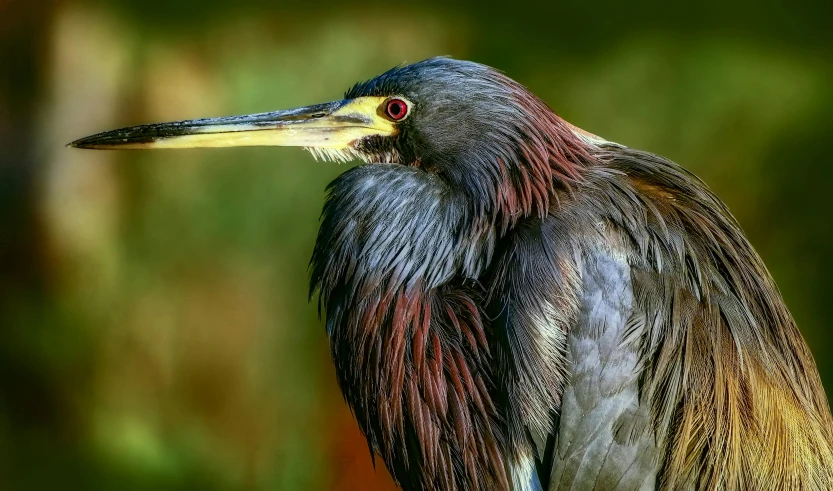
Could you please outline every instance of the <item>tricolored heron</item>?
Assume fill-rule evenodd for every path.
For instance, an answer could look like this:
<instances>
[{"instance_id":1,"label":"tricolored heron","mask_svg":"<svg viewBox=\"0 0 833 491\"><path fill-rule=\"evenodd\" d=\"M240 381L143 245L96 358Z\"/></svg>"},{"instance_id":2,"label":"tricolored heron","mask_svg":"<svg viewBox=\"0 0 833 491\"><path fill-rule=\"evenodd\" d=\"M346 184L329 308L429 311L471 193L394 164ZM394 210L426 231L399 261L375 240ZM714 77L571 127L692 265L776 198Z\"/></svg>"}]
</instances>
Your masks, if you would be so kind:
<instances>
[{"instance_id":1,"label":"tricolored heron","mask_svg":"<svg viewBox=\"0 0 833 491\"><path fill-rule=\"evenodd\" d=\"M373 453L382 457L401 488L446 490L833 489L833 421L814 361L768 271L725 206L698 178L665 158L610 142L568 124L523 86L483 64L436 57L411 65L398 67L348 90L343 100L286 111L139 126L97 134L72 143L76 148L169 148L256 145L304 146L323 159L367 161L331 182L311 263L312 291L319 290L338 380Z\"/></svg>"}]
</instances>

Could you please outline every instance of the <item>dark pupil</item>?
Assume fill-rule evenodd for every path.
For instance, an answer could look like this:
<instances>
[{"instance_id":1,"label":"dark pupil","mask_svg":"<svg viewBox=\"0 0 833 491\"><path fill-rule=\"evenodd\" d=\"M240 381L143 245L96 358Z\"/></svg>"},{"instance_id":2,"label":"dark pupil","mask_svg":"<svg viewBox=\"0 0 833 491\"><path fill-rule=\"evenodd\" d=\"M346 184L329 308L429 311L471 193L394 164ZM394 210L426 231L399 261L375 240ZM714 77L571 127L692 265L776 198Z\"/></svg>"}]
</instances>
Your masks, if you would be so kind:
<instances>
[{"instance_id":1,"label":"dark pupil","mask_svg":"<svg viewBox=\"0 0 833 491\"><path fill-rule=\"evenodd\" d=\"M390 112L392 116L397 117L402 113L402 107L400 103L398 102L392 102L390 106Z\"/></svg>"}]
</instances>

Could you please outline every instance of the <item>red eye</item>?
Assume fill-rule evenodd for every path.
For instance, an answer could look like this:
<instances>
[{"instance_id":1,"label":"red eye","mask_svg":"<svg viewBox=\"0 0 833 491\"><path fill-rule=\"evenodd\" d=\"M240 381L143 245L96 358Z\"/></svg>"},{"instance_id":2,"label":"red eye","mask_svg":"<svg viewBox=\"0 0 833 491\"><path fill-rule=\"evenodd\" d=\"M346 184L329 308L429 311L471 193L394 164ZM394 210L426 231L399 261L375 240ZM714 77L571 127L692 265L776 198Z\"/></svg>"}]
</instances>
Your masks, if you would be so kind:
<instances>
[{"instance_id":1,"label":"red eye","mask_svg":"<svg viewBox=\"0 0 833 491\"><path fill-rule=\"evenodd\" d=\"M408 111L408 106L403 100L399 99L392 99L387 102L386 112L389 117L394 120L399 120L403 119L406 115Z\"/></svg>"}]
</instances>

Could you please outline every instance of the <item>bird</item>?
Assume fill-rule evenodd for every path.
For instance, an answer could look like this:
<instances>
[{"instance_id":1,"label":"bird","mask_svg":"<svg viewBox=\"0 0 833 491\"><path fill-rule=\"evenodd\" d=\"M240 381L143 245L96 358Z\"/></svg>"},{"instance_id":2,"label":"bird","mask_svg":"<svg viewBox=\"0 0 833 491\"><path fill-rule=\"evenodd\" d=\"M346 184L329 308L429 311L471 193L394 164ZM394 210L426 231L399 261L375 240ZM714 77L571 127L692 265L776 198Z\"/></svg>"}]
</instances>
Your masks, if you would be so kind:
<instances>
[{"instance_id":1,"label":"bird","mask_svg":"<svg viewBox=\"0 0 833 491\"><path fill-rule=\"evenodd\" d=\"M96 134L70 143L72 147L96 149L142 149L246 146L300 146L325 161L362 161L336 178L328 187L310 265L310 298L317 294L339 386L368 444L372 459L380 458L403 490L833 490L833 419L814 359L769 272L725 204L699 178L667 158L607 140L568 123L523 85L487 65L442 56L393 68L346 91L342 100L295 109L248 115L135 126Z\"/></svg>"}]
</instances>

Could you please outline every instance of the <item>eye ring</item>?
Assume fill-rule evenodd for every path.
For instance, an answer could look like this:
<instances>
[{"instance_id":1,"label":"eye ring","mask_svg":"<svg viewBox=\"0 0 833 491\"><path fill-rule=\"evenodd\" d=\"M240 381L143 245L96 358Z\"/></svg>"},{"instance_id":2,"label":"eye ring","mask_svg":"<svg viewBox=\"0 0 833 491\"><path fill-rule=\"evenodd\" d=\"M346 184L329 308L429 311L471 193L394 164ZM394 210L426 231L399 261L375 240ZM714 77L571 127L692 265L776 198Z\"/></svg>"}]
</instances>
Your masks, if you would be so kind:
<instances>
[{"instance_id":1,"label":"eye ring","mask_svg":"<svg viewBox=\"0 0 833 491\"><path fill-rule=\"evenodd\" d=\"M391 119L395 121L401 120L408 114L409 108L406 102L401 99L393 98L387 101L385 111L387 116Z\"/></svg>"}]
</instances>

